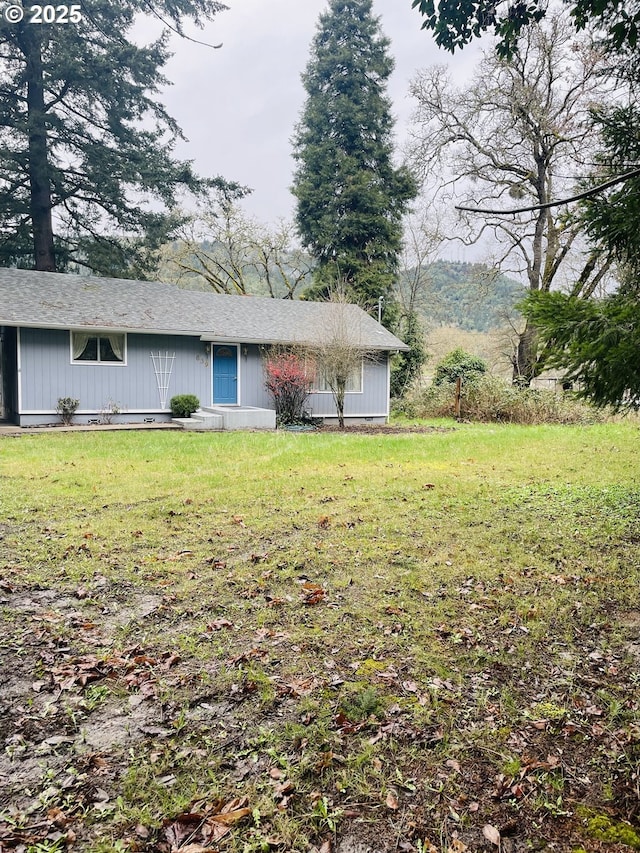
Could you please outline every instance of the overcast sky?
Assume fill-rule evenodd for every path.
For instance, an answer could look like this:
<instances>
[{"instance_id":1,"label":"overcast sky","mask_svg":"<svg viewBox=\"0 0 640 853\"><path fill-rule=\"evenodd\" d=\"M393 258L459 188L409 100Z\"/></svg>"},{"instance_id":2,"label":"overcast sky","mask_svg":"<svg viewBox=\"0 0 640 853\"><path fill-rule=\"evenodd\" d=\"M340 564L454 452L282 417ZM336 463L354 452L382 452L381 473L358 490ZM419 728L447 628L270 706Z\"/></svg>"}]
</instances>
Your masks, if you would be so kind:
<instances>
[{"instance_id":1,"label":"overcast sky","mask_svg":"<svg viewBox=\"0 0 640 853\"><path fill-rule=\"evenodd\" d=\"M293 165L290 140L305 98L300 76L307 63L318 16L327 6L326 0L224 0L230 9L219 14L202 32L194 27L187 31L196 38L216 44L222 42L223 48L215 50L175 38L173 42L174 55L165 72L173 84L164 94L163 100L189 140L175 151L181 158L192 159L200 175L219 175L252 187L253 193L246 201L246 209L265 223L292 216L294 200L289 191ZM429 32L421 30L422 17L411 6L411 0L374 0L374 13L380 17L383 32L391 41L390 51L397 65L388 90L393 102L398 144L404 140L412 108L408 92L409 82L418 69L436 63L449 63L460 82L470 75L478 51L470 47L452 57L436 47Z\"/></svg>"}]
</instances>

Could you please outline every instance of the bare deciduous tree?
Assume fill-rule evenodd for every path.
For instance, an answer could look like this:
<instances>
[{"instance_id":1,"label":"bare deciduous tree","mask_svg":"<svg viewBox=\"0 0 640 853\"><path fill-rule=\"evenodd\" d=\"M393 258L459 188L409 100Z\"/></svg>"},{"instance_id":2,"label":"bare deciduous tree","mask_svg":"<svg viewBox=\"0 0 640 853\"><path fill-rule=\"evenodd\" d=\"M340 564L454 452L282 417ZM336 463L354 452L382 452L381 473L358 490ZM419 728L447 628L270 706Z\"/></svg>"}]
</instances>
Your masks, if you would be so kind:
<instances>
[{"instance_id":1,"label":"bare deciduous tree","mask_svg":"<svg viewBox=\"0 0 640 853\"><path fill-rule=\"evenodd\" d=\"M402 314L406 317L415 314L419 304L429 292L432 284L429 268L438 258L444 239L438 210L433 206L428 205L405 218L403 232L403 248L400 256L399 273L395 288Z\"/></svg>"},{"instance_id":2,"label":"bare deciduous tree","mask_svg":"<svg viewBox=\"0 0 640 853\"><path fill-rule=\"evenodd\" d=\"M451 206L513 207L513 198L543 206L574 185L587 171L597 142L590 117L590 109L610 92L610 84L602 74L604 59L585 35L579 39L558 15L528 29L520 41L520 51L510 60L499 59L493 52L486 53L470 85L462 89L455 88L442 68L430 68L418 75L411 87L417 101L411 150L412 163L432 179L436 171L441 177L439 195ZM497 245L495 262L503 271L521 274L531 291L547 291L553 286L569 287L576 294L587 295L595 290L611 268L610 258L588 249L582 238L581 225L571 208L537 210L508 217L460 212L457 237L467 244L477 243L490 234ZM528 322L519 332L512 360L514 381L528 384L542 367L534 327Z\"/></svg>"},{"instance_id":3,"label":"bare deciduous tree","mask_svg":"<svg viewBox=\"0 0 640 853\"><path fill-rule=\"evenodd\" d=\"M249 217L243 212L237 199L221 198L215 208L210 208L189 219L183 228L180 240L165 250L162 267L162 277L182 283L190 279L203 281L216 292L245 295L250 294L292 299L299 288L310 279L313 264L310 256L302 250L297 240L293 224L282 220L270 227Z\"/></svg>"},{"instance_id":4,"label":"bare deciduous tree","mask_svg":"<svg viewBox=\"0 0 640 853\"><path fill-rule=\"evenodd\" d=\"M361 324L361 311L354 305L349 303L346 293L346 287L338 286L331 289L328 301L332 306L316 343L305 345L308 356L315 365L316 382L324 380L331 391L334 399L340 428L344 428L345 396L350 382L362 369L364 359L373 357L372 353L363 343Z\"/></svg>"}]
</instances>

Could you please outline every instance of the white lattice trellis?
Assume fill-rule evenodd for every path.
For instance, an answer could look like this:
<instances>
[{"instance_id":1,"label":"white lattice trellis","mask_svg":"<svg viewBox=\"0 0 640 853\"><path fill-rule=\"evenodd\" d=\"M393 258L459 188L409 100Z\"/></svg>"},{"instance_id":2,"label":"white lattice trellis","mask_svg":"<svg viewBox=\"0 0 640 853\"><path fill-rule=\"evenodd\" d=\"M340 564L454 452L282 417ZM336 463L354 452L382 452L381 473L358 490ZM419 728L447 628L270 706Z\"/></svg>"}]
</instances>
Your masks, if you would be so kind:
<instances>
[{"instance_id":1,"label":"white lattice trellis","mask_svg":"<svg viewBox=\"0 0 640 853\"><path fill-rule=\"evenodd\" d=\"M164 354L159 351L158 353L150 353L155 373L160 400L161 409L165 409L167 400L169 386L175 358L175 351L172 355L166 350Z\"/></svg>"}]
</instances>

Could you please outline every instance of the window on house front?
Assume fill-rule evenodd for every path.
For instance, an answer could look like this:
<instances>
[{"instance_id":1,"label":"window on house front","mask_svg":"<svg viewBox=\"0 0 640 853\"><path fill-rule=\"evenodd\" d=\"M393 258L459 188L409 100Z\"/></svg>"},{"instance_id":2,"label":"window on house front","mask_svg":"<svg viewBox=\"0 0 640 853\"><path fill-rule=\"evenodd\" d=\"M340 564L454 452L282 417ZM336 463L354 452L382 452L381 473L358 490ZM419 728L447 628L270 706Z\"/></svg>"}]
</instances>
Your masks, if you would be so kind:
<instances>
[{"instance_id":1,"label":"window on house front","mask_svg":"<svg viewBox=\"0 0 640 853\"><path fill-rule=\"evenodd\" d=\"M359 367L352 371L347 380L345 391L348 393L362 393L362 363ZM327 378L326 372L319 368L314 383L314 391L319 392L331 392L331 388Z\"/></svg>"},{"instance_id":2,"label":"window on house front","mask_svg":"<svg viewBox=\"0 0 640 853\"><path fill-rule=\"evenodd\" d=\"M72 361L77 362L89 363L122 364L125 359L125 335L121 333L106 333L94 334L78 332L71 332Z\"/></svg>"}]
</instances>

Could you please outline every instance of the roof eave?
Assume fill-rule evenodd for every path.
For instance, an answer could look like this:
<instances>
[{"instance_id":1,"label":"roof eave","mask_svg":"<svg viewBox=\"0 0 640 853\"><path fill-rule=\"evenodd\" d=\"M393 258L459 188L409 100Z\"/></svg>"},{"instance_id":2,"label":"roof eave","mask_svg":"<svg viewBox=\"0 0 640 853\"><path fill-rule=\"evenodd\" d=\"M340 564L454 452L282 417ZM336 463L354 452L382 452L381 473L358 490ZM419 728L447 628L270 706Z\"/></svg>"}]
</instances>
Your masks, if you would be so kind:
<instances>
[{"instance_id":1,"label":"roof eave","mask_svg":"<svg viewBox=\"0 0 640 853\"><path fill-rule=\"evenodd\" d=\"M209 333L204 333L200 335L200 339L205 342L222 343L238 343L269 346L275 345L296 346L302 347L315 345L312 341L308 341L292 339L286 340L280 338L274 339L267 338L231 337ZM377 344L363 344L362 349L366 351L389 351L393 352L398 351L407 351L410 349L407 345L399 343L389 343L387 344L379 343Z\"/></svg>"},{"instance_id":2,"label":"roof eave","mask_svg":"<svg viewBox=\"0 0 640 853\"><path fill-rule=\"evenodd\" d=\"M58 331L67 331L96 332L105 331L126 334L137 333L141 334L168 335L199 337L201 333L197 330L185 330L121 326L102 324L87 325L50 323L8 320L0 318L0 326L19 328L50 329Z\"/></svg>"},{"instance_id":3,"label":"roof eave","mask_svg":"<svg viewBox=\"0 0 640 853\"><path fill-rule=\"evenodd\" d=\"M271 346L281 345L290 346L297 346L313 345L313 343L294 339L286 340L279 338L261 338L245 336L227 336L214 333L203 333L197 330L187 330L121 326L103 324L99 325L49 323L7 320L0 317L0 326L20 328L51 329L58 331L98 332L103 331L126 334L163 335L171 335L187 337L198 337L202 342L237 343ZM403 344L395 343L371 343L363 345L365 351L385 352L409 351L409 347Z\"/></svg>"}]
</instances>

